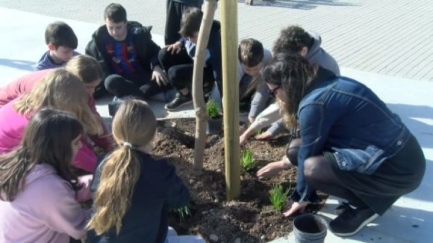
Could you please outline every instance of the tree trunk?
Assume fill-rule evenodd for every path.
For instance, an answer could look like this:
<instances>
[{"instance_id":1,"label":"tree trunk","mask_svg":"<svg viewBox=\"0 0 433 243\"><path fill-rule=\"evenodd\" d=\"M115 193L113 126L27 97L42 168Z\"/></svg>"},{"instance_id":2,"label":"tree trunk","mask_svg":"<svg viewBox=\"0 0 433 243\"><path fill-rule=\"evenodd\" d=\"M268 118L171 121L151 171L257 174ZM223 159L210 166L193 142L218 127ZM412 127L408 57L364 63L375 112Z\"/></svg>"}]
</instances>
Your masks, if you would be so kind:
<instances>
[{"instance_id":1,"label":"tree trunk","mask_svg":"<svg viewBox=\"0 0 433 243\"><path fill-rule=\"evenodd\" d=\"M238 51L237 12L237 1L231 0L223 0L220 4L222 55L223 83L223 104L227 104L224 108L224 125L225 165L226 193L227 200L233 200L239 198L240 194L240 168L239 121L239 86L237 81L238 63L237 55Z\"/></svg>"},{"instance_id":2,"label":"tree trunk","mask_svg":"<svg viewBox=\"0 0 433 243\"><path fill-rule=\"evenodd\" d=\"M193 77L193 86L192 91L194 108L196 117L195 147L194 156L194 170L202 170L203 166L203 162L206 139L206 124L207 120L206 107L204 100L203 87L203 73L205 58L205 53L209 38L211 28L214 18L215 12L217 8L217 0L206 0L205 2L204 13L198 37L194 66Z\"/></svg>"}]
</instances>

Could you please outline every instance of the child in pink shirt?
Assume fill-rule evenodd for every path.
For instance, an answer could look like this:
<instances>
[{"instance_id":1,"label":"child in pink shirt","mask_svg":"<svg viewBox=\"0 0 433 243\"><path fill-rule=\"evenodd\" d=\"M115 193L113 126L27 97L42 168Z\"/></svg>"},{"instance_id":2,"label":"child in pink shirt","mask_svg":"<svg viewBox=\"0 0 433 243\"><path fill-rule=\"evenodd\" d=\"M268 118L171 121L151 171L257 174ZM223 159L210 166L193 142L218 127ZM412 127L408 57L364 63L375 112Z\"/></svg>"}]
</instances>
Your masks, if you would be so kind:
<instances>
[{"instance_id":1,"label":"child in pink shirt","mask_svg":"<svg viewBox=\"0 0 433 243\"><path fill-rule=\"evenodd\" d=\"M90 215L88 210L82 209L78 201L89 199L89 183L92 177L78 178L72 173L71 163L82 145L81 138L84 128L72 113L49 109L42 109L33 116L24 132L22 143L13 151L0 157L1 168L0 173L0 243L31 243L35 242L68 243L71 237L77 239L83 238L86 233L85 227ZM76 198L84 194L85 198Z\"/></svg>"},{"instance_id":2,"label":"child in pink shirt","mask_svg":"<svg viewBox=\"0 0 433 243\"><path fill-rule=\"evenodd\" d=\"M90 136L91 140L98 146L100 147L107 153L112 149L112 140L105 126L101 117L97 111L93 97L94 90L101 82L103 75L103 73L99 63L93 57L85 55L80 55L72 58L64 68L79 77L84 84L88 95L88 104L93 113L99 118L101 125L104 130L102 136ZM45 69L47 70L36 71L25 75L11 82L6 86L0 88L0 108L20 96L31 91L35 85L39 82L48 74L55 69Z\"/></svg>"},{"instance_id":3,"label":"child in pink shirt","mask_svg":"<svg viewBox=\"0 0 433 243\"><path fill-rule=\"evenodd\" d=\"M30 118L34 113L43 108L50 107L71 112L75 114L79 120L83 123L86 133L95 136L100 136L103 131L99 118L93 114L87 103L87 97L85 87L79 78L71 73L63 69L56 69L50 73L32 89L30 93L25 94L0 109L0 155L14 150L19 145ZM83 145L74 162L74 166L88 172L93 173L97 162L96 156L88 142L87 138L84 135L82 139Z\"/></svg>"}]
</instances>

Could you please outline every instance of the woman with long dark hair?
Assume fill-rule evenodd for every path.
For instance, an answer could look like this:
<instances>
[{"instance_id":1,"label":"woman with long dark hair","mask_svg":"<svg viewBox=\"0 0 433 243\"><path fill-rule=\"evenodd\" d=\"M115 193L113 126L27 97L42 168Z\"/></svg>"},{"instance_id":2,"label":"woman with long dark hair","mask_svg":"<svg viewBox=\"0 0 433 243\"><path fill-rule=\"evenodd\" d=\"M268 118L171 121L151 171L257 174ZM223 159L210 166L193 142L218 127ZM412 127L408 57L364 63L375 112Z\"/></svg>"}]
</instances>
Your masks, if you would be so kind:
<instances>
[{"instance_id":1,"label":"woman with long dark hair","mask_svg":"<svg viewBox=\"0 0 433 243\"><path fill-rule=\"evenodd\" d=\"M383 101L378 98L368 87L352 79L327 75L321 67L310 65L308 60L299 55L282 53L275 56L273 62L263 70L263 76L270 90L281 102L287 127L298 127L300 131L300 141L294 141L300 145L295 161L286 161L288 168L290 163L298 165L297 187L290 197L291 203L283 214L288 216L304 209L308 204L317 200L316 189L347 200L344 207L340 207L339 216L329 223L330 231L339 236L349 236L355 234L367 224L387 211L401 196L414 190L420 185L425 171L426 161L420 146L415 138L397 115L391 112Z\"/></svg>"}]
</instances>

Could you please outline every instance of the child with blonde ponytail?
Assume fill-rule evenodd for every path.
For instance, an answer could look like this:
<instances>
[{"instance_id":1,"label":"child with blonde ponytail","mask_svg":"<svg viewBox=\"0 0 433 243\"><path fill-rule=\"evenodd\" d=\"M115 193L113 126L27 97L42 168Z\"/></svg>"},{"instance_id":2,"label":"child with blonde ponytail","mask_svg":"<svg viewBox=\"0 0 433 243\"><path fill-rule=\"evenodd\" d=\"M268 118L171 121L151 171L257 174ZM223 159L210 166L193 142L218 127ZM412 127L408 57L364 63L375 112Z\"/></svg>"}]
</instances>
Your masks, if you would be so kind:
<instances>
[{"instance_id":1,"label":"child with blonde ponytail","mask_svg":"<svg viewBox=\"0 0 433 243\"><path fill-rule=\"evenodd\" d=\"M173 208L179 208L187 205L189 201L189 192L187 188L177 175L174 168L165 161L152 158L150 154L157 124L156 119L150 107L144 101L132 100L122 104L114 117L112 129L113 136L118 146L96 169L91 188L94 193L93 215L88 225L89 232L86 243L141 242L157 243L186 242L204 242L201 238L193 236L177 236L174 231L168 227L168 209Z\"/></svg>"}]
</instances>

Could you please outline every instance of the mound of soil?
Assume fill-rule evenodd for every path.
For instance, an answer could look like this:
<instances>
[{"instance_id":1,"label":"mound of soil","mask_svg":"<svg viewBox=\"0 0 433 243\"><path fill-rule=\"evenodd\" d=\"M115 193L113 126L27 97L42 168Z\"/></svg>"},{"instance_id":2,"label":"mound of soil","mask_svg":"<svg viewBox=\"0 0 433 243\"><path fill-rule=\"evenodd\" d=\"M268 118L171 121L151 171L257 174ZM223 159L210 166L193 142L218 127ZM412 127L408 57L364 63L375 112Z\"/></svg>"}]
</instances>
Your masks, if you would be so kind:
<instances>
[{"instance_id":1,"label":"mound of soil","mask_svg":"<svg viewBox=\"0 0 433 243\"><path fill-rule=\"evenodd\" d=\"M157 137L153 154L157 157L163 157L176 167L178 174L189 188L192 199L190 206L191 213L182 217L176 212L170 213L170 226L176 229L179 234L195 234L200 235L208 242L240 242L244 243L253 242L266 242L279 237L286 236L292 231L292 224L293 218L286 218L274 210L269 198L269 192L274 185L281 185L292 192L296 185L296 168L284 171L279 175L267 180L259 180L255 175L256 171L268 163L281 159L285 152L285 148L290 138L287 134L270 141L259 141L252 139L244 146L253 152L256 163L256 167L250 171L241 171L241 197L235 201L226 202L226 191L224 173L224 142L222 134L207 136L203 170L196 173L193 168L195 119L181 119L159 121ZM314 212L320 209L322 204L309 207L308 211ZM326 195L321 194L321 198L325 199Z\"/></svg>"}]
</instances>

